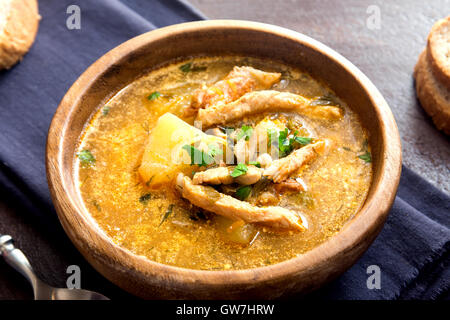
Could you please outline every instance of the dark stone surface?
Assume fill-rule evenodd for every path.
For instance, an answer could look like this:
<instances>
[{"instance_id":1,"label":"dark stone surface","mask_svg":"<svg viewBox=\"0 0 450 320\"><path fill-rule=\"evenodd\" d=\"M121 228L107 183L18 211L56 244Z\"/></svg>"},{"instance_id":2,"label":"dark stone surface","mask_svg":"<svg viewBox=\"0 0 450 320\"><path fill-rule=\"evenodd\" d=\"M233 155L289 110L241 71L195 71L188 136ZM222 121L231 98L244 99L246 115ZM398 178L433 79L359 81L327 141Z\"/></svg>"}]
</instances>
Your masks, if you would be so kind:
<instances>
[{"instance_id":1,"label":"dark stone surface","mask_svg":"<svg viewBox=\"0 0 450 320\"><path fill-rule=\"evenodd\" d=\"M421 0L381 1L369 0L323 1L303 0L276 1L266 0L243 0L239 1L217 0L189 0L210 19L237 19L257 21L282 26L305 34L320 41L334 49L351 61L367 75L381 91L394 113L402 140L404 164L445 192L450 193L450 141L445 135L437 130L420 106L415 95L412 73L419 54L425 48L427 36L434 22L450 14L450 1L446 0L425 1ZM378 6L380 14L380 29L371 29L367 27L367 21L373 12L369 6Z\"/></svg>"}]
</instances>

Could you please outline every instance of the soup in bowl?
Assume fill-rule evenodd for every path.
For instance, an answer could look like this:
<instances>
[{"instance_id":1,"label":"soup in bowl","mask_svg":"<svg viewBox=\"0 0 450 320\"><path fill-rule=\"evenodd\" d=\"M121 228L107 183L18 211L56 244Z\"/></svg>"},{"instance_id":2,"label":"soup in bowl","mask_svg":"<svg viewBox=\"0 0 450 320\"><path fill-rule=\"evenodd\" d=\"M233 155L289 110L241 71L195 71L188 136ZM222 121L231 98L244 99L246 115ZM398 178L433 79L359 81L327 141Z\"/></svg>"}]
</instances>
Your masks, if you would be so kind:
<instances>
[{"instance_id":1,"label":"soup in bowl","mask_svg":"<svg viewBox=\"0 0 450 320\"><path fill-rule=\"evenodd\" d=\"M388 106L367 78L341 56L311 39L284 29L256 23L225 21L208 21L164 28L133 39L108 53L87 70L70 90L59 107L49 133L47 161L52 196L63 226L77 247L98 270L117 284L142 297L177 298L224 298L255 297L272 298L291 293L316 288L349 267L368 246L380 229L394 198L399 178L401 161L398 132ZM251 38L254 47L244 45Z\"/></svg>"}]
</instances>

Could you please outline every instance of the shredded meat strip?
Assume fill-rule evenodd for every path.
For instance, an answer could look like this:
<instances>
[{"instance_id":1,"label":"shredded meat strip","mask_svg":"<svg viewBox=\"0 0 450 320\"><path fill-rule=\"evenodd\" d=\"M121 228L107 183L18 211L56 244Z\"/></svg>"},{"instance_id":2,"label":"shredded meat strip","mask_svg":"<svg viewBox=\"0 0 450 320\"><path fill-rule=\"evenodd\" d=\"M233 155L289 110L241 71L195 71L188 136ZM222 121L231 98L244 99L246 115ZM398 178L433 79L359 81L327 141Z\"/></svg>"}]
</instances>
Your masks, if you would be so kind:
<instances>
[{"instance_id":1,"label":"shredded meat strip","mask_svg":"<svg viewBox=\"0 0 450 320\"><path fill-rule=\"evenodd\" d=\"M327 148L326 147L330 143L326 140L313 143L296 150L284 158L279 159L272 162L270 166L265 169L263 175L272 180L276 183L279 183L285 180L304 165L311 162L313 160L320 154L324 152Z\"/></svg>"},{"instance_id":2,"label":"shredded meat strip","mask_svg":"<svg viewBox=\"0 0 450 320\"><path fill-rule=\"evenodd\" d=\"M273 90L263 90L250 92L245 94L237 100L227 104L221 104L213 105L205 109L199 109L196 120L201 121L203 128L208 128L214 125L222 124L248 116L252 114L269 111L286 110L291 110L314 118L327 119L332 120L341 118L343 114L342 109L336 106L310 106L310 100L302 96L288 92L281 92Z\"/></svg>"},{"instance_id":3,"label":"shredded meat strip","mask_svg":"<svg viewBox=\"0 0 450 320\"><path fill-rule=\"evenodd\" d=\"M192 179L193 184L211 184L215 185L224 184L231 184L235 182L242 185L250 185L255 183L261 179L262 173L262 169L255 166L250 165L246 167L248 169L246 173L240 176L235 178L231 177L231 174L235 168L235 166L221 167L214 168L205 170L205 171L195 173L193 180Z\"/></svg>"},{"instance_id":4,"label":"shredded meat strip","mask_svg":"<svg viewBox=\"0 0 450 320\"><path fill-rule=\"evenodd\" d=\"M266 72L246 66L240 67L236 66L224 79L219 81L214 84L209 86L205 85L195 91L192 98L191 103L185 110L185 115L190 116L195 115L199 109L206 108L213 105L229 103L237 99L246 93L255 90L269 89L274 84L280 80L281 74Z\"/></svg>"},{"instance_id":5,"label":"shredded meat strip","mask_svg":"<svg viewBox=\"0 0 450 320\"><path fill-rule=\"evenodd\" d=\"M255 223L264 225L275 228L289 230L305 231L308 227L306 219L300 214L282 207L276 206L258 207L219 192L210 186L198 185L193 184L189 177L180 174L177 178L177 185L181 190L182 197L186 199L196 206L219 215L227 217L234 220L242 220L248 223Z\"/></svg>"}]
</instances>

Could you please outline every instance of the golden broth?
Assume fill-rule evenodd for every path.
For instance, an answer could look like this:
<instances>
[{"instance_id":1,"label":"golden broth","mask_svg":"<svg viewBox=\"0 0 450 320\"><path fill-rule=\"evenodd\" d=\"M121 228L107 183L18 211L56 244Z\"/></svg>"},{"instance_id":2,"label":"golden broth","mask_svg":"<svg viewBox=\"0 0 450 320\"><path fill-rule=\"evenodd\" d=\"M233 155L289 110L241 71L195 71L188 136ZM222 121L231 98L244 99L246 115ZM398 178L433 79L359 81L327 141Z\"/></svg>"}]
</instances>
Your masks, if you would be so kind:
<instances>
[{"instance_id":1,"label":"golden broth","mask_svg":"<svg viewBox=\"0 0 450 320\"><path fill-rule=\"evenodd\" d=\"M265 266L292 258L313 248L337 233L352 216L357 213L364 202L371 182L372 165L358 157L368 151L367 136L356 115L344 102L339 101L345 112L343 119L338 121L314 120L291 113L271 114L267 116L301 120L313 133L315 138L327 138L333 141L333 149L327 156L321 157L303 169L301 176L309 190L282 197L278 205L301 211L308 220L309 228L306 232L274 232L261 227L251 226L248 232L251 241L251 245L241 245L231 242L227 229L228 223L216 215L202 213L180 197L173 183L165 186L159 190L150 190L141 182L137 171L147 139L159 116L169 111L192 124L194 119L183 118L183 107L190 102L192 92L204 82L211 83L220 80L236 65L248 65L266 71L282 72L282 81L274 86L274 90L294 92L311 98L333 93L328 88L307 74L280 64L252 58L226 57L194 59L190 71L186 72L179 69L184 63L174 64L152 72L132 83L115 95L106 105L101 107L85 130L78 150L90 150L96 161L91 165L84 165L78 160L79 188L86 207L103 230L116 244L156 262L188 268L208 270L241 269ZM148 100L149 95L156 91L162 93L158 99Z\"/></svg>"}]
</instances>

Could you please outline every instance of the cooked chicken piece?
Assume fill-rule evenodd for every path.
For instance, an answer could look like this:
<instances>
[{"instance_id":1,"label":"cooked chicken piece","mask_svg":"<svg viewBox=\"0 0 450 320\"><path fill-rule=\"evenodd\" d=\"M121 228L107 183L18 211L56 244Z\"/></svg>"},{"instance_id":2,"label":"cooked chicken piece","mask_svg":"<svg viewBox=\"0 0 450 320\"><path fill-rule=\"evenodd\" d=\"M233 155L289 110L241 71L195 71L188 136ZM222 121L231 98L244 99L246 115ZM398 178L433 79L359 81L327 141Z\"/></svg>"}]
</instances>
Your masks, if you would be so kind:
<instances>
[{"instance_id":1,"label":"cooked chicken piece","mask_svg":"<svg viewBox=\"0 0 450 320\"><path fill-rule=\"evenodd\" d=\"M198 110L202 108L206 108L213 105L229 103L237 99L246 93L255 90L269 89L274 84L280 80L281 74L279 73L272 73L266 72L245 66L240 68L236 66L223 80L219 81L214 84L209 86L203 84L202 88L196 90L193 95L190 106L185 111L186 116L190 116L195 115Z\"/></svg>"},{"instance_id":2,"label":"cooked chicken piece","mask_svg":"<svg viewBox=\"0 0 450 320\"><path fill-rule=\"evenodd\" d=\"M231 184L235 182L242 185L250 185L255 183L261 179L262 175L262 169L258 168L255 166L249 165L247 167L248 171L244 174L240 176L235 178L231 177L231 174L235 168L235 166L221 167L214 168L204 171L195 173L192 182L195 184L210 184L214 185L225 184Z\"/></svg>"},{"instance_id":3,"label":"cooked chicken piece","mask_svg":"<svg viewBox=\"0 0 450 320\"><path fill-rule=\"evenodd\" d=\"M339 107L329 106L310 106L310 100L302 96L287 92L282 92L271 90L264 90L247 93L235 101L227 104L221 104L213 105L205 109L199 109L196 120L201 122L203 127L207 128L215 125L222 124L248 116L252 114L269 111L286 110L291 110L314 118L327 119L331 120L341 118L343 114Z\"/></svg>"},{"instance_id":4,"label":"cooked chicken piece","mask_svg":"<svg viewBox=\"0 0 450 320\"><path fill-rule=\"evenodd\" d=\"M305 189L303 185L294 179L286 179L288 180L278 183L273 184L275 190L280 193L289 192L294 192L305 191Z\"/></svg>"},{"instance_id":5,"label":"cooked chicken piece","mask_svg":"<svg viewBox=\"0 0 450 320\"><path fill-rule=\"evenodd\" d=\"M181 190L182 197L186 199L196 206L219 215L235 220L242 220L248 223L256 223L280 229L290 230L305 231L308 227L306 219L300 214L282 207L276 206L259 207L251 205L250 203L236 199L230 196L220 193L210 186L194 185L189 177L180 174L177 178L177 185Z\"/></svg>"},{"instance_id":6,"label":"cooked chicken piece","mask_svg":"<svg viewBox=\"0 0 450 320\"><path fill-rule=\"evenodd\" d=\"M294 173L304 165L309 163L317 157L318 155L323 153L327 149L328 141L324 140L325 141L319 141L301 148L294 151L289 155L283 158L273 161L269 167L265 169L263 175L274 181L275 183L279 183L287 179L290 175Z\"/></svg>"}]
</instances>

